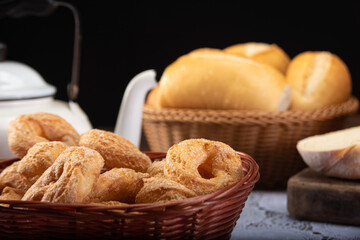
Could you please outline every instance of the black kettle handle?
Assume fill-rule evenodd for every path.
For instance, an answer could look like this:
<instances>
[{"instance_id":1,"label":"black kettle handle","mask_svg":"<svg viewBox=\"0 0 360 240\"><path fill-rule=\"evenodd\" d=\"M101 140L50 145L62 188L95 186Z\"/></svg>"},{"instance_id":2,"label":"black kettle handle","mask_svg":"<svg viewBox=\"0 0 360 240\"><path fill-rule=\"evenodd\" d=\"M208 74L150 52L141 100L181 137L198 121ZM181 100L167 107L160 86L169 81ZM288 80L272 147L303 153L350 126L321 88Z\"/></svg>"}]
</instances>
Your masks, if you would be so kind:
<instances>
[{"instance_id":1,"label":"black kettle handle","mask_svg":"<svg viewBox=\"0 0 360 240\"><path fill-rule=\"evenodd\" d=\"M0 18L10 17L17 18L34 15L37 16L46 16L50 14L55 9L53 0L0 0Z\"/></svg>"},{"instance_id":2,"label":"black kettle handle","mask_svg":"<svg viewBox=\"0 0 360 240\"><path fill-rule=\"evenodd\" d=\"M56 8L61 6L70 9L74 17L74 40L73 57L72 74L70 83L68 85L67 90L68 96L70 101L75 101L78 95L79 89L79 75L80 59L81 37L81 32L79 15L76 8L72 5L68 3L59 1L49 0L0 0L0 18L5 18L9 17L14 18L19 18L33 15L36 16L47 16L53 12Z\"/></svg>"}]
</instances>

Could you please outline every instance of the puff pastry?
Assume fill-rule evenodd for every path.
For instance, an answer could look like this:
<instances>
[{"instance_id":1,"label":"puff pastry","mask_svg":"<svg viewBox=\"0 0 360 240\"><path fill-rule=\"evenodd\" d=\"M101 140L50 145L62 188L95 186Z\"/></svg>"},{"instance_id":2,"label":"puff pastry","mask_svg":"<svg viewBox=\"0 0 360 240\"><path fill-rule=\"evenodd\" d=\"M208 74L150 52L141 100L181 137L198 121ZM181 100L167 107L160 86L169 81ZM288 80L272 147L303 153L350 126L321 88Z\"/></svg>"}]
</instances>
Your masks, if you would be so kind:
<instances>
[{"instance_id":1,"label":"puff pastry","mask_svg":"<svg viewBox=\"0 0 360 240\"><path fill-rule=\"evenodd\" d=\"M202 195L210 193L220 189L238 181L243 177L242 163L239 155L228 145L221 142L204 139L188 139L174 145L168 150L164 167L165 176L183 185L192 190L198 195Z\"/></svg>"},{"instance_id":2,"label":"puff pastry","mask_svg":"<svg viewBox=\"0 0 360 240\"><path fill-rule=\"evenodd\" d=\"M71 124L59 116L54 114L42 112L35 112L37 113L24 114L17 117L9 122L8 127L8 142L10 150L19 158L24 157L29 149L35 144L39 142L60 141L70 146L74 146L78 144L79 138L80 136L77 131L73 128Z\"/></svg>"},{"instance_id":3,"label":"puff pastry","mask_svg":"<svg viewBox=\"0 0 360 240\"><path fill-rule=\"evenodd\" d=\"M149 176L156 177L154 176L163 177L165 176L164 174L164 170L165 160L160 160L162 161L154 161L151 165L148 170L148 173L151 175Z\"/></svg>"},{"instance_id":4,"label":"puff pastry","mask_svg":"<svg viewBox=\"0 0 360 240\"><path fill-rule=\"evenodd\" d=\"M162 177L152 177L144 179L144 186L139 192L136 197L136 203L161 203L173 201L180 200L196 196L195 192L176 182L166 178Z\"/></svg>"},{"instance_id":5,"label":"puff pastry","mask_svg":"<svg viewBox=\"0 0 360 240\"><path fill-rule=\"evenodd\" d=\"M62 152L56 160L30 188L25 194L22 200L28 200L52 202L63 203L80 203L84 201L91 192L99 176L104 164L104 160L99 153L94 150L84 147L69 147L64 151Z\"/></svg>"},{"instance_id":6,"label":"puff pastry","mask_svg":"<svg viewBox=\"0 0 360 240\"><path fill-rule=\"evenodd\" d=\"M134 203L137 194L143 185L143 178L149 177L149 174L137 172L131 169L125 168L115 168L102 174L101 174L90 197L92 202L97 202L116 201L124 203Z\"/></svg>"},{"instance_id":7,"label":"puff pastry","mask_svg":"<svg viewBox=\"0 0 360 240\"><path fill-rule=\"evenodd\" d=\"M0 175L0 194L6 186L26 192L49 167L54 163L56 159L67 147L64 143L55 141L53 142L42 142L38 143L31 147L25 156L20 160L12 164L3 170Z\"/></svg>"},{"instance_id":8,"label":"puff pastry","mask_svg":"<svg viewBox=\"0 0 360 240\"><path fill-rule=\"evenodd\" d=\"M91 130L86 132L81 135L79 145L87 147L93 149L97 151L101 154L105 161L105 168L109 170L113 168L130 168L136 171L146 173L148 168L151 164L151 159L145 154L140 151L136 146L126 139L114 133L108 131L96 129Z\"/></svg>"}]
</instances>

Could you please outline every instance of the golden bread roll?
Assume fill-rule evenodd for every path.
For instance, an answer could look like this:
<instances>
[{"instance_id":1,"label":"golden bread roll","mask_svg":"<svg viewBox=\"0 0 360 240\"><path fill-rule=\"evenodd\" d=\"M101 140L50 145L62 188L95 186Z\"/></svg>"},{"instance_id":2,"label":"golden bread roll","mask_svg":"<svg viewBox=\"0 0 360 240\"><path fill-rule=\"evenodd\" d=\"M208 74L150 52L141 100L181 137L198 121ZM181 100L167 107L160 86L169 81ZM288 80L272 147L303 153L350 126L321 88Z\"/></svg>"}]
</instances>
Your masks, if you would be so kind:
<instances>
[{"instance_id":1,"label":"golden bread roll","mask_svg":"<svg viewBox=\"0 0 360 240\"><path fill-rule=\"evenodd\" d=\"M63 203L81 203L86 199L91 192L99 176L104 164L104 160L97 151L84 147L69 147L63 151L55 161L27 191L21 200L39 201Z\"/></svg>"},{"instance_id":2,"label":"golden bread roll","mask_svg":"<svg viewBox=\"0 0 360 240\"><path fill-rule=\"evenodd\" d=\"M228 47L224 49L224 52L228 53L251 59L257 62L271 66L279 71L283 74L285 74L289 63L290 62L290 58L285 51L276 44L272 44L257 42L249 42L243 43L233 45Z\"/></svg>"},{"instance_id":3,"label":"golden bread roll","mask_svg":"<svg viewBox=\"0 0 360 240\"><path fill-rule=\"evenodd\" d=\"M300 140L297 144L297 149L306 164L312 169L325 175L335 177L347 179L360 179L360 126L350 128L313 136Z\"/></svg>"},{"instance_id":4,"label":"golden bread roll","mask_svg":"<svg viewBox=\"0 0 360 240\"><path fill-rule=\"evenodd\" d=\"M180 184L179 183L163 177L152 177L144 179L144 185L139 192L136 197L136 203L163 203L173 201L181 200L192 197L194 197L197 195L193 191Z\"/></svg>"},{"instance_id":5,"label":"golden bread roll","mask_svg":"<svg viewBox=\"0 0 360 240\"><path fill-rule=\"evenodd\" d=\"M146 98L146 104L153 106L157 106L159 101L158 98L159 86L154 87L156 88L151 89ZM185 55L190 55L200 53L221 53L219 54L223 53L222 50L213 48L201 48L193 50L187 54Z\"/></svg>"},{"instance_id":6,"label":"golden bread roll","mask_svg":"<svg viewBox=\"0 0 360 240\"><path fill-rule=\"evenodd\" d=\"M158 91L159 87L157 86L150 91L149 92L146 98L146 104L153 106L155 106L156 105L158 100L157 101Z\"/></svg>"},{"instance_id":7,"label":"golden bread roll","mask_svg":"<svg viewBox=\"0 0 360 240\"><path fill-rule=\"evenodd\" d=\"M124 168L114 168L109 171L105 172L101 174L90 196L90 201L95 202L117 201L124 203L134 203L136 195L143 186L144 185L143 178L150 177L149 174L137 172L132 169Z\"/></svg>"},{"instance_id":8,"label":"golden bread roll","mask_svg":"<svg viewBox=\"0 0 360 240\"><path fill-rule=\"evenodd\" d=\"M223 50L215 48L199 48L194 50L193 50L186 54L187 55L193 55L193 54L195 55L199 53L201 53L199 54L203 53L218 54L216 53L224 54L225 52Z\"/></svg>"},{"instance_id":9,"label":"golden bread roll","mask_svg":"<svg viewBox=\"0 0 360 240\"><path fill-rule=\"evenodd\" d=\"M192 190L198 195L204 195L215 191L241 180L243 176L242 164L240 156L232 148L226 144L221 142L204 139L188 139L174 145L168 150L164 167L164 172L166 177L179 183Z\"/></svg>"},{"instance_id":10,"label":"golden bread roll","mask_svg":"<svg viewBox=\"0 0 360 240\"><path fill-rule=\"evenodd\" d=\"M67 147L64 143L55 141L53 142L41 142L36 144L30 148L26 155L20 160L12 164L3 170L0 174L0 194L6 186L26 192L49 167L54 163L56 159Z\"/></svg>"},{"instance_id":11,"label":"golden bread roll","mask_svg":"<svg viewBox=\"0 0 360 240\"><path fill-rule=\"evenodd\" d=\"M162 108L186 108L209 109L231 109L254 110L267 110L271 111L280 110L286 110L290 104L291 98L291 89L286 84L285 77L278 71L270 67L248 59L225 53L215 50L198 50L179 58L166 68L159 82L159 88L156 94L157 107Z\"/></svg>"},{"instance_id":12,"label":"golden bread roll","mask_svg":"<svg viewBox=\"0 0 360 240\"><path fill-rule=\"evenodd\" d=\"M59 116L54 114L42 112L36 112L38 113L23 114L10 121L8 125L8 141L10 150L19 158L24 157L29 149L35 144L39 142L60 141L70 146L77 146L80 136L77 132L68 122Z\"/></svg>"},{"instance_id":13,"label":"golden bread roll","mask_svg":"<svg viewBox=\"0 0 360 240\"><path fill-rule=\"evenodd\" d=\"M136 170L134 171L142 172L146 173L148 168L151 164L151 159L145 154L140 151L136 146L126 139L114 133L108 131L96 129L92 129L82 134L80 138L79 145L87 147L93 149L97 151L101 154L105 161L105 168L109 170L113 168L128 168Z\"/></svg>"},{"instance_id":14,"label":"golden bread roll","mask_svg":"<svg viewBox=\"0 0 360 240\"><path fill-rule=\"evenodd\" d=\"M325 51L308 51L299 54L290 62L286 76L287 82L291 85L293 92L293 100L291 105L291 109L296 110L305 110L321 108L322 107L343 102L349 99L351 95L352 86L350 73L345 63L336 55Z\"/></svg>"}]
</instances>

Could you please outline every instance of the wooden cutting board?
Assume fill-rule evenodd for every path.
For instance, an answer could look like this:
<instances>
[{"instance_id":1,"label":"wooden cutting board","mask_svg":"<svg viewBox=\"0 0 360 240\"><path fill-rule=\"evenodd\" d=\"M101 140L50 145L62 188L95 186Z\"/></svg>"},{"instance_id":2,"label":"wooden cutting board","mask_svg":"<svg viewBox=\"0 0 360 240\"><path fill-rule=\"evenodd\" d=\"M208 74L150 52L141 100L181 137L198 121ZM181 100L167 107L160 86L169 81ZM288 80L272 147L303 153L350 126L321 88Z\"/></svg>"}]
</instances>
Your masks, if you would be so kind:
<instances>
[{"instance_id":1,"label":"wooden cutting board","mask_svg":"<svg viewBox=\"0 0 360 240\"><path fill-rule=\"evenodd\" d=\"M288 180L287 189L287 206L290 216L298 219L346 224L356 225L360 225L360 181L356 180L346 180L324 176L316 172L309 168L306 168Z\"/></svg>"}]
</instances>

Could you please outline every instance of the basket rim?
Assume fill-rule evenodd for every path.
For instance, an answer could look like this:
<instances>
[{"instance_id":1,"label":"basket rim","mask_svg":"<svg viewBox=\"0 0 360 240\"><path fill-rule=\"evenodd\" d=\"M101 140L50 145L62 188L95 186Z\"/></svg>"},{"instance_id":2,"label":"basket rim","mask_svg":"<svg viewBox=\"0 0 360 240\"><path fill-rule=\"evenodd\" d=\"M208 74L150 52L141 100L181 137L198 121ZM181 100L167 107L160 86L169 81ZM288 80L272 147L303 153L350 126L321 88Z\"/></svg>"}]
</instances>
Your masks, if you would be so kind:
<instances>
[{"instance_id":1,"label":"basket rim","mask_svg":"<svg viewBox=\"0 0 360 240\"><path fill-rule=\"evenodd\" d=\"M231 109L227 110L219 109L206 109L162 108L158 108L144 103L143 110L143 120L150 121L170 121L193 122L224 123L244 123L244 121L253 121L258 122L259 120L263 121L290 122L320 120L325 120L352 114L358 111L359 107L359 102L356 97L352 96L347 101L337 104L326 106L322 108L311 110L297 110L275 111L247 110L235 110Z\"/></svg>"},{"instance_id":2,"label":"basket rim","mask_svg":"<svg viewBox=\"0 0 360 240\"><path fill-rule=\"evenodd\" d=\"M108 205L77 203L73 204L65 203L56 203L36 201L10 200L0 200L0 210L6 208L11 209L16 208L47 209L59 209L72 211L89 212L119 210L125 210L125 212L131 215L131 212L152 213L159 213L159 209L162 209L162 213L169 210L175 210L178 208L182 208L191 206L195 204L206 202L211 199L213 201L222 196L227 194L234 189L253 187L260 178L259 167L255 160L249 155L245 153L237 151L241 158L242 162L242 167L246 174L244 176L240 181L218 190L212 193L198 196L181 200L173 201L165 203L145 203L139 204L117 205ZM166 153L160 152L143 152L146 154L152 159L165 158ZM10 163L9 164L19 159L13 158L8 158L4 159L0 159L0 164ZM4 206L3 204L7 204L9 206Z\"/></svg>"}]
</instances>

